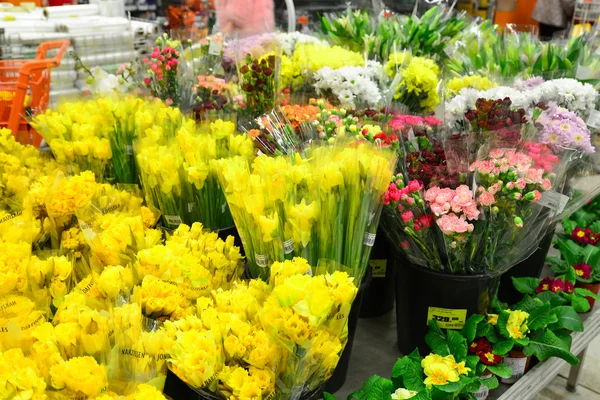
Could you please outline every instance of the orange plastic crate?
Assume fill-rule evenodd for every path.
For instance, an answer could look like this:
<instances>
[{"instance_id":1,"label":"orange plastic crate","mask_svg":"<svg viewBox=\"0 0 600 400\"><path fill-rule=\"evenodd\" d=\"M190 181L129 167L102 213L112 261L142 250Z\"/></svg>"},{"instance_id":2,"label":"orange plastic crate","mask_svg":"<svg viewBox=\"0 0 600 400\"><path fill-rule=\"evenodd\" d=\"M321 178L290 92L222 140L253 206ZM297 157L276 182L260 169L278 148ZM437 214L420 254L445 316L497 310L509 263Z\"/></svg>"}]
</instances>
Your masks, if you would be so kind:
<instances>
[{"instance_id":1,"label":"orange plastic crate","mask_svg":"<svg viewBox=\"0 0 600 400\"><path fill-rule=\"evenodd\" d=\"M50 69L59 66L63 56L70 44L68 40L44 42L39 46L34 60L0 60L0 127L5 127L11 130L16 139L22 144L32 144L38 148L42 140L41 136L30 127L25 117L26 110L24 102L28 95L28 107L33 113L44 112L48 105L50 89ZM52 58L46 58L48 50L58 49L56 56Z\"/></svg>"}]
</instances>

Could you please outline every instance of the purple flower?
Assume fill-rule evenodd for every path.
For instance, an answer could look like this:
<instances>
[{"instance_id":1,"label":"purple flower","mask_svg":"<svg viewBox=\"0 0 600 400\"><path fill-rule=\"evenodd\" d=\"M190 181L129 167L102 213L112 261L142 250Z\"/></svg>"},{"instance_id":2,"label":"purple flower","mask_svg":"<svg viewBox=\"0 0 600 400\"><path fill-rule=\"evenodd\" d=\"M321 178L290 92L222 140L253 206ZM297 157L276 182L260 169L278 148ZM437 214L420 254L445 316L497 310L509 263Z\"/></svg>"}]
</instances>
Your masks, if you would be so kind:
<instances>
[{"instance_id":1,"label":"purple flower","mask_svg":"<svg viewBox=\"0 0 600 400\"><path fill-rule=\"evenodd\" d=\"M514 82L513 88L520 91L524 91L523 92L532 90L543 83L544 83L544 79L541 77L533 77L526 80L518 80Z\"/></svg>"},{"instance_id":2,"label":"purple flower","mask_svg":"<svg viewBox=\"0 0 600 400\"><path fill-rule=\"evenodd\" d=\"M591 143L591 134L585 122L574 113L563 108L558 107L553 103L549 103L547 111L542 112L536 123L538 127L540 135L540 142L543 144L552 145L560 148L576 150L586 153L594 153L595 151Z\"/></svg>"}]
</instances>

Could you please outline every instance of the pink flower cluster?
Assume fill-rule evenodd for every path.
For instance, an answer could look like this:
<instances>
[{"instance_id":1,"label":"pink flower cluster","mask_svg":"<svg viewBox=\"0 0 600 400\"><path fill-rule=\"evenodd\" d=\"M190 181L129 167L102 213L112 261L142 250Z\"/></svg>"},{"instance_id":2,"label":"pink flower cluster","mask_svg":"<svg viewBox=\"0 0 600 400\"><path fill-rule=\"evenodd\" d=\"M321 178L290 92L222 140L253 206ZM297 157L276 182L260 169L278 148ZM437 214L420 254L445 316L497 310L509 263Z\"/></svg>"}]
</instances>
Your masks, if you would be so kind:
<instances>
[{"instance_id":1,"label":"pink flower cluster","mask_svg":"<svg viewBox=\"0 0 600 400\"><path fill-rule=\"evenodd\" d=\"M535 168L533 160L526 154L512 150L498 149L490 151L490 159L473 162L470 166L470 171L473 172L477 171L480 175L484 175L486 179L493 179L497 177L504 181L515 181L519 177L525 177L525 184L540 185L545 190L550 189L552 185L550 180L544 177L544 168Z\"/></svg>"},{"instance_id":2,"label":"pink flower cluster","mask_svg":"<svg viewBox=\"0 0 600 400\"><path fill-rule=\"evenodd\" d=\"M213 94L217 95L228 89L229 85L224 79L218 78L214 76L208 75L209 76L203 75L198 75L197 80L198 78L198 85L195 87L200 87L211 90Z\"/></svg>"},{"instance_id":3,"label":"pink flower cluster","mask_svg":"<svg viewBox=\"0 0 600 400\"><path fill-rule=\"evenodd\" d=\"M468 232L472 232L474 228L473 224L468 223L466 220L456 215L451 213L451 214L444 215L436 221L437 224L442 232L446 235L453 235L458 234L460 235ZM464 236L462 238L464 241Z\"/></svg>"},{"instance_id":4,"label":"pink flower cluster","mask_svg":"<svg viewBox=\"0 0 600 400\"><path fill-rule=\"evenodd\" d=\"M527 154L531 159L533 163L533 168L540 168L547 172L551 172L554 168L560 161L559 157L552 153L550 148L546 145L533 143L527 143L524 147L527 152Z\"/></svg>"},{"instance_id":5,"label":"pink flower cluster","mask_svg":"<svg viewBox=\"0 0 600 400\"><path fill-rule=\"evenodd\" d=\"M384 199L384 204L388 206L391 202L395 203L404 202L408 205L413 205L415 201L414 197L410 195L418 192L423 188L422 184L418 181L414 180L409 182L407 186L403 187L404 186L402 182L401 177L392 182L389 187L385 194ZM403 211L404 207L399 203L398 208L399 211Z\"/></svg>"},{"instance_id":6,"label":"pink flower cluster","mask_svg":"<svg viewBox=\"0 0 600 400\"><path fill-rule=\"evenodd\" d=\"M465 185L461 185L455 190L448 188L433 187L427 190L425 194L425 199L429 204L432 211L437 217L450 213L461 214L469 220L474 220L478 218L480 213L477 207L477 204L473 197L473 192Z\"/></svg>"},{"instance_id":7,"label":"pink flower cluster","mask_svg":"<svg viewBox=\"0 0 600 400\"><path fill-rule=\"evenodd\" d=\"M398 114L391 119L389 123L391 128L395 131L400 131L404 132L404 130L413 127L438 127L442 125L442 122L433 116L429 116L423 117L412 115L402 115Z\"/></svg>"},{"instance_id":8,"label":"pink flower cluster","mask_svg":"<svg viewBox=\"0 0 600 400\"><path fill-rule=\"evenodd\" d=\"M150 56L150 59L146 58L143 59L143 63L149 65L150 70L159 80L163 80L164 74L168 71L176 71L179 61L179 52L174 48L166 45L161 48L155 46ZM145 84L150 84L149 78L145 78Z\"/></svg>"}]
</instances>

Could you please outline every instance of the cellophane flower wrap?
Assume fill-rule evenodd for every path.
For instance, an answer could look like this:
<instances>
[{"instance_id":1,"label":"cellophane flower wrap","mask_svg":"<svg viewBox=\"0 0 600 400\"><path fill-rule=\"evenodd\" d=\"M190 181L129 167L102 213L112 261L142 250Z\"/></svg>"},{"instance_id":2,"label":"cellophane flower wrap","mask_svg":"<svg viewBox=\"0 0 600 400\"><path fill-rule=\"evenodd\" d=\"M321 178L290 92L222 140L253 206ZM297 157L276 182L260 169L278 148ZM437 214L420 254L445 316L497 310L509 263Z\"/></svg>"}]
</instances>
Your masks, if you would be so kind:
<instances>
[{"instance_id":1,"label":"cellophane flower wrap","mask_svg":"<svg viewBox=\"0 0 600 400\"><path fill-rule=\"evenodd\" d=\"M270 266L274 262L301 256L314 265L321 258L329 259L353 269L364 272L377 227L382 204L382 197L396 161L395 152L380 148L365 141L355 142L340 139L334 147L316 146L306 149L307 159L302 159L299 155L271 157L260 156L250 165L246 160L236 157L219 162L219 178L243 243L252 276L268 279Z\"/></svg>"},{"instance_id":2,"label":"cellophane flower wrap","mask_svg":"<svg viewBox=\"0 0 600 400\"><path fill-rule=\"evenodd\" d=\"M276 107L275 109L241 125L241 128L254 143L257 148L262 154L279 156L284 155L289 155L301 150L301 141L295 130L280 107Z\"/></svg>"},{"instance_id":3,"label":"cellophane flower wrap","mask_svg":"<svg viewBox=\"0 0 600 400\"><path fill-rule=\"evenodd\" d=\"M163 329L174 342L169 352L169 368L185 382L200 393L226 396L233 399L241 399L249 396L260 399L277 398L299 398L317 388L330 377L336 366L347 339L347 319L352 302L358 291L354 277L329 263L324 263L313 268L302 258L273 263L273 271L269 283L258 280L236 283L228 290L213 291L211 296L197 299L195 314L174 322L166 321Z\"/></svg>"},{"instance_id":4,"label":"cellophane flower wrap","mask_svg":"<svg viewBox=\"0 0 600 400\"><path fill-rule=\"evenodd\" d=\"M216 233L203 232L203 226L199 223L194 223L191 227L184 224L180 225L163 244L159 244L139 252L135 266L137 275L141 280L148 276L153 276L167 283L177 286L187 301L192 302L203 296L209 296L212 290L225 289L235 280L239 278L243 270L242 258L239 247L234 246L232 235L224 241L218 237ZM157 313L149 312L150 316Z\"/></svg>"},{"instance_id":5,"label":"cellophane flower wrap","mask_svg":"<svg viewBox=\"0 0 600 400\"><path fill-rule=\"evenodd\" d=\"M94 172L98 180L102 180L106 169L112 157L112 152L109 138L113 129L112 117L103 112L99 112L99 107L96 101L79 101L77 102L65 103L55 111L49 110L34 117L31 122L32 126L42 135L50 147L58 164L62 166L64 171L69 174L76 174L86 171Z\"/></svg>"}]
</instances>

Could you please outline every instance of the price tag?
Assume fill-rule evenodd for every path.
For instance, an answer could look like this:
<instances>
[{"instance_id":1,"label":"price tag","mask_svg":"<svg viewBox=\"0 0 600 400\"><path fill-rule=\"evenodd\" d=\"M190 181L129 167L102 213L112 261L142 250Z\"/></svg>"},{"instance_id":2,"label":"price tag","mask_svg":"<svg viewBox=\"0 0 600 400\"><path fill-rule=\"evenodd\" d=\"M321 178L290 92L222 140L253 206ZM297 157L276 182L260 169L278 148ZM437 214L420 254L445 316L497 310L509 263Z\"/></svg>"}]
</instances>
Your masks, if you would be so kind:
<instances>
[{"instance_id":1,"label":"price tag","mask_svg":"<svg viewBox=\"0 0 600 400\"><path fill-rule=\"evenodd\" d=\"M223 46L221 41L215 38L212 38L210 42L208 53L210 55L220 56L222 51Z\"/></svg>"},{"instance_id":2,"label":"price tag","mask_svg":"<svg viewBox=\"0 0 600 400\"><path fill-rule=\"evenodd\" d=\"M592 110L588 118L587 123L588 126L595 129L600 129L600 111L596 110Z\"/></svg>"},{"instance_id":3,"label":"price tag","mask_svg":"<svg viewBox=\"0 0 600 400\"><path fill-rule=\"evenodd\" d=\"M192 212L195 206L195 203L187 203L187 206L188 212Z\"/></svg>"},{"instance_id":4,"label":"price tag","mask_svg":"<svg viewBox=\"0 0 600 400\"><path fill-rule=\"evenodd\" d=\"M169 225L179 226L178 225L182 224L182 220L181 220L180 216L176 215L170 215L172 216L166 215L164 216L166 221Z\"/></svg>"},{"instance_id":5,"label":"price tag","mask_svg":"<svg viewBox=\"0 0 600 400\"><path fill-rule=\"evenodd\" d=\"M411 143L415 151L419 152L419 146L417 140L415 136L412 128L411 128L408 133L408 139L410 143Z\"/></svg>"},{"instance_id":6,"label":"price tag","mask_svg":"<svg viewBox=\"0 0 600 400\"><path fill-rule=\"evenodd\" d=\"M366 232L365 234L364 241L364 245L369 246L367 247L372 247L374 244L376 236L376 234L374 234Z\"/></svg>"},{"instance_id":7,"label":"price tag","mask_svg":"<svg viewBox=\"0 0 600 400\"><path fill-rule=\"evenodd\" d=\"M226 201L224 204L223 203L221 208L222 210L222 214L225 213L228 205Z\"/></svg>"},{"instance_id":8,"label":"price tag","mask_svg":"<svg viewBox=\"0 0 600 400\"><path fill-rule=\"evenodd\" d=\"M576 75L576 79L581 80L585 80L590 79L591 73L591 68L588 66L579 65L577 68Z\"/></svg>"},{"instance_id":9,"label":"price tag","mask_svg":"<svg viewBox=\"0 0 600 400\"><path fill-rule=\"evenodd\" d=\"M466 321L467 309L450 309L434 307L428 307L428 314L426 323L431 319L436 320L440 328L445 329L462 329Z\"/></svg>"},{"instance_id":10,"label":"price tag","mask_svg":"<svg viewBox=\"0 0 600 400\"><path fill-rule=\"evenodd\" d=\"M133 153L133 149L131 145L127 145L125 146L126 152L127 155L132 155Z\"/></svg>"},{"instance_id":11,"label":"price tag","mask_svg":"<svg viewBox=\"0 0 600 400\"><path fill-rule=\"evenodd\" d=\"M543 193L541 199L537 203L554 211L555 211L555 215L560 214L564 209L569 200L569 197L559 193L555 191L550 190Z\"/></svg>"},{"instance_id":12,"label":"price tag","mask_svg":"<svg viewBox=\"0 0 600 400\"><path fill-rule=\"evenodd\" d=\"M387 266L387 260L369 260L369 265L371 266L372 270L372 277L375 278L385 278Z\"/></svg>"},{"instance_id":13,"label":"price tag","mask_svg":"<svg viewBox=\"0 0 600 400\"><path fill-rule=\"evenodd\" d=\"M294 250L293 244L293 240L291 238L283 243L284 250L284 254L287 254L285 255L292 253Z\"/></svg>"},{"instance_id":14,"label":"price tag","mask_svg":"<svg viewBox=\"0 0 600 400\"><path fill-rule=\"evenodd\" d=\"M255 254L255 259L256 263L259 267L264 268L268 267L268 255L264 254L266 255Z\"/></svg>"}]
</instances>

